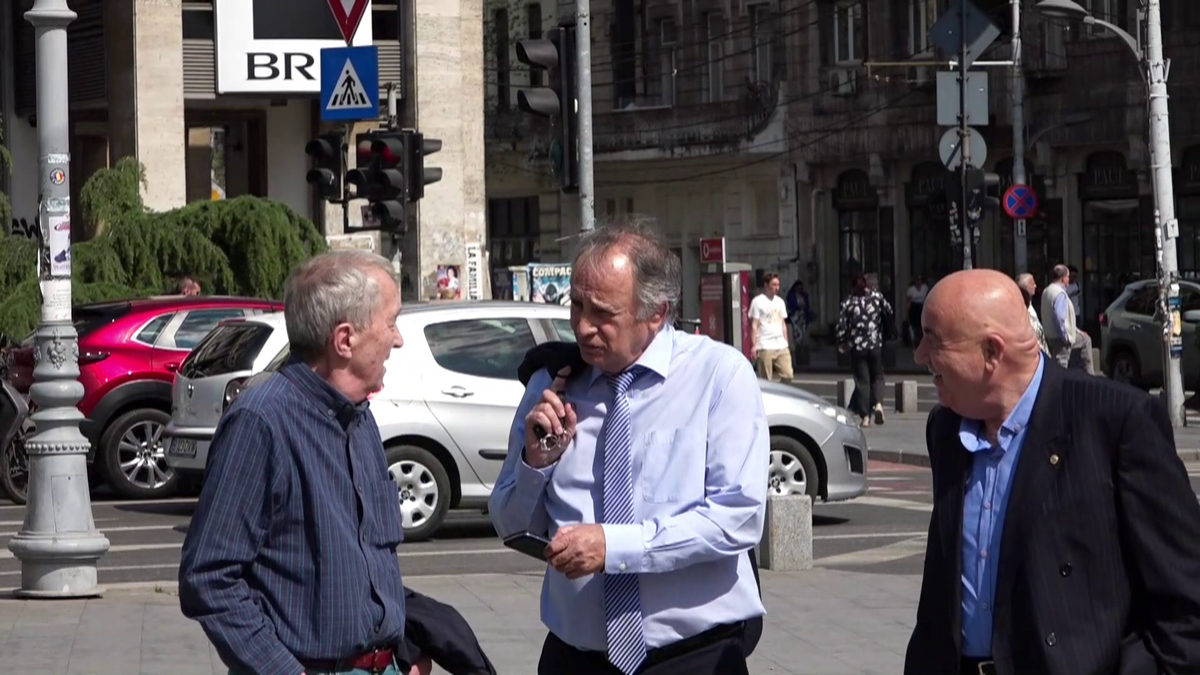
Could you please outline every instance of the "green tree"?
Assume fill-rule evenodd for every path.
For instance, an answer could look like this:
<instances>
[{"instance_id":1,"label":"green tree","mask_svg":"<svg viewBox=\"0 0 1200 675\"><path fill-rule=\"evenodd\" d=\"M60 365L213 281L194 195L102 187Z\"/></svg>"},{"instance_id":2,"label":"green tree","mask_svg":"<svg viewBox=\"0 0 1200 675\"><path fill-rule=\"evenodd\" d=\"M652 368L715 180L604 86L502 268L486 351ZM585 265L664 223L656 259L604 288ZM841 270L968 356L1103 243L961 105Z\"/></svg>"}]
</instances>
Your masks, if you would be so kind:
<instances>
[{"instance_id":1,"label":"green tree","mask_svg":"<svg viewBox=\"0 0 1200 675\"><path fill-rule=\"evenodd\" d=\"M81 207L87 230L95 236L72 246L73 297L76 303L139 297L171 292L177 278L185 273L197 277L207 293L280 299L288 273L298 263L328 248L314 224L282 203L250 196L218 201L200 201L166 212L149 212L139 196L145 181L144 168L133 158L123 158L113 168L101 170L86 182L81 192ZM36 326L40 310L36 274L37 243L23 237L8 236L0 242L0 333L20 339Z\"/></svg>"}]
</instances>

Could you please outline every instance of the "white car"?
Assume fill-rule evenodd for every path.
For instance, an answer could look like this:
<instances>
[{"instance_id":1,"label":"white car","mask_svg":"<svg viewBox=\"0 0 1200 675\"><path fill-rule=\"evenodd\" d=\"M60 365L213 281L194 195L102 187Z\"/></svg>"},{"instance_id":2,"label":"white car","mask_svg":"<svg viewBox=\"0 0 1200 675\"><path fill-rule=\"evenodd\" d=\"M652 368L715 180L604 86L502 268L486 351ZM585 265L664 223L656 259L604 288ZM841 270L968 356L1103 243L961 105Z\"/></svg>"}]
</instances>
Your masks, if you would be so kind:
<instances>
[{"instance_id":1,"label":"white car","mask_svg":"<svg viewBox=\"0 0 1200 675\"><path fill-rule=\"evenodd\" d=\"M450 508L484 510L507 453L509 431L524 390L516 373L527 352L539 343L558 340L573 341L568 307L531 303L485 301L406 304L397 322L405 345L389 357L383 389L371 398L371 408L380 429L391 476L397 486L407 542L428 538L439 528ZM771 433L770 494L806 493L816 500L835 501L851 499L866 492L867 442L853 415L793 386L761 382ZM237 377L207 388L211 409L226 406L226 391L236 395L248 370L239 370ZM247 388L266 378L286 360L286 347L277 356L257 355L255 363L272 362L243 386ZM195 463L204 466L197 451Z\"/></svg>"}]
</instances>

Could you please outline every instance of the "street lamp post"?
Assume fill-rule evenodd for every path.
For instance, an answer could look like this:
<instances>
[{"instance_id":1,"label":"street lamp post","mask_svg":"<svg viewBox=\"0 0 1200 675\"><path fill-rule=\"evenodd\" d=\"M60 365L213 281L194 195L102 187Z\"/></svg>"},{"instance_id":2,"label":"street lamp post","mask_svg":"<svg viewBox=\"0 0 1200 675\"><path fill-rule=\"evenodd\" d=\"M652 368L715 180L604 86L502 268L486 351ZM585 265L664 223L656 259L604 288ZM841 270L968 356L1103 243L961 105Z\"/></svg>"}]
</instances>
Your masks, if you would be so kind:
<instances>
[{"instance_id":1,"label":"street lamp post","mask_svg":"<svg viewBox=\"0 0 1200 675\"><path fill-rule=\"evenodd\" d=\"M1164 366L1164 394L1172 425L1178 427L1183 426L1183 390L1181 366L1182 344L1178 261L1175 241L1178 236L1178 222L1175 216L1167 86L1166 82L1168 67L1163 54L1161 9L1160 0L1145 0L1145 25L1147 38L1146 51L1142 53L1137 40L1121 28L1095 17L1073 0L1041 0L1034 9L1045 16L1082 20L1086 24L1100 26L1112 32L1130 47L1142 67L1142 75L1148 87L1151 162L1154 181L1156 209L1155 227L1160 297L1160 312L1163 318L1162 334Z\"/></svg>"},{"instance_id":2,"label":"street lamp post","mask_svg":"<svg viewBox=\"0 0 1200 675\"><path fill-rule=\"evenodd\" d=\"M29 391L37 409L33 416L37 432L25 444L29 461L29 493L23 527L7 546L21 562L21 585L17 596L33 598L93 597L103 593L97 583L97 562L109 549L108 539L96 529L91 509L86 460L89 444L78 428L83 416L75 406L85 392L78 380L78 335L72 323L70 241L70 213L67 26L77 17L64 0L38 0L24 16L35 27L40 191L39 218L41 237L38 266L42 311L35 339L35 382Z\"/></svg>"}]
</instances>

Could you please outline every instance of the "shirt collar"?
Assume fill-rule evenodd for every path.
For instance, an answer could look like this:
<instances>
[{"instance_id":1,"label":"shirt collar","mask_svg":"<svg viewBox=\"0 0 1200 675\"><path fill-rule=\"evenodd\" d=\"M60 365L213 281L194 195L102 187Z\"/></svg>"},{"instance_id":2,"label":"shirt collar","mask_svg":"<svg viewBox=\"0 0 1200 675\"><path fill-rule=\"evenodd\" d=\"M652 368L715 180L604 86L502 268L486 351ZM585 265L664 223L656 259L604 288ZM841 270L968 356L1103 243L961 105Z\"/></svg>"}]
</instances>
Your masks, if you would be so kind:
<instances>
[{"instance_id":1,"label":"shirt collar","mask_svg":"<svg viewBox=\"0 0 1200 675\"><path fill-rule=\"evenodd\" d=\"M673 349L675 330L671 325L667 324L661 329L641 356L635 361L635 365L639 365L657 374L664 380L668 375ZM600 369L592 366L588 384L590 388L604 374Z\"/></svg>"},{"instance_id":2,"label":"shirt collar","mask_svg":"<svg viewBox=\"0 0 1200 675\"><path fill-rule=\"evenodd\" d=\"M1024 431L1030 421L1039 388L1043 377L1045 362L1043 355L1039 351L1039 363L1034 375L1016 406L999 429L998 438L1001 451L1007 452L1014 438ZM964 419L960 426L960 439L967 450L973 453L990 450L992 447L984 432L982 423L977 420Z\"/></svg>"},{"instance_id":3,"label":"shirt collar","mask_svg":"<svg viewBox=\"0 0 1200 675\"><path fill-rule=\"evenodd\" d=\"M329 416L335 418L344 429L362 412L367 409L369 402L364 401L356 405L315 373L311 367L293 355L286 364L280 369L280 373L295 384Z\"/></svg>"}]
</instances>

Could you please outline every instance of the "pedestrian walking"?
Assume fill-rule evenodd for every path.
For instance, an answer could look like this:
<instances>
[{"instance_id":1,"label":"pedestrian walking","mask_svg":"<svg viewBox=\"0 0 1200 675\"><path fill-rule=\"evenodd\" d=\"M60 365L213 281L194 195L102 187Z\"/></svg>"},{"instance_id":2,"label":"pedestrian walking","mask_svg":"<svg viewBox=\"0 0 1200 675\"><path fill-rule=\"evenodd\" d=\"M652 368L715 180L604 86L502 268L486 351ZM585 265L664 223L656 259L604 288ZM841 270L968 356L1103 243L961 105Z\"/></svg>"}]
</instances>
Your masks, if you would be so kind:
<instances>
[{"instance_id":1,"label":"pedestrian walking","mask_svg":"<svg viewBox=\"0 0 1200 675\"><path fill-rule=\"evenodd\" d=\"M914 349L918 346L922 336L921 317L923 307L929 288L922 275L915 275L912 280L906 292L907 312L906 310L907 322L906 339Z\"/></svg>"},{"instance_id":2,"label":"pedestrian walking","mask_svg":"<svg viewBox=\"0 0 1200 675\"><path fill-rule=\"evenodd\" d=\"M801 280L796 280L788 291L786 298L788 321L791 327L791 348L796 349L807 343L808 329L812 322L814 317L810 296L806 290L804 284Z\"/></svg>"},{"instance_id":3,"label":"pedestrian walking","mask_svg":"<svg viewBox=\"0 0 1200 675\"><path fill-rule=\"evenodd\" d=\"M525 532L548 535L541 618L549 630L538 665L538 675L746 675L747 635L764 615L751 551L762 535L769 461L769 434L759 384L745 357L729 346L672 328L680 303L681 264L645 224L621 220L583 236L572 270L571 321L577 340L578 371L553 365L536 366L514 420L507 456L489 503L491 519L502 538Z\"/></svg>"},{"instance_id":4,"label":"pedestrian walking","mask_svg":"<svg viewBox=\"0 0 1200 675\"><path fill-rule=\"evenodd\" d=\"M1022 273L1017 277L1017 282L1022 294L1030 324L1038 341L1040 350L1049 357L1050 351L1046 341L1044 328L1036 311L1033 306L1033 300L1036 296L1037 286L1036 281L1032 274Z\"/></svg>"},{"instance_id":5,"label":"pedestrian walking","mask_svg":"<svg viewBox=\"0 0 1200 675\"><path fill-rule=\"evenodd\" d=\"M1072 283L1070 270L1067 265L1058 264L1052 270L1052 282L1043 290L1041 313L1046 319L1043 323L1047 345L1051 355L1065 368L1070 367L1072 351L1079 351L1084 369L1091 375L1095 374L1092 356L1092 342L1090 336L1078 326L1076 307L1070 296L1069 287Z\"/></svg>"},{"instance_id":6,"label":"pedestrian walking","mask_svg":"<svg viewBox=\"0 0 1200 675\"><path fill-rule=\"evenodd\" d=\"M748 313L751 324L752 355L755 361L758 377L769 381L793 380L792 360L789 342L787 322L788 312L787 304L779 294L780 284L778 274L772 272L764 275L760 293L751 302Z\"/></svg>"},{"instance_id":7,"label":"pedestrian walking","mask_svg":"<svg viewBox=\"0 0 1200 675\"><path fill-rule=\"evenodd\" d=\"M960 673L1008 675L1183 675L1200 673L1200 508L1176 448L1168 415L1159 399L1127 386L1067 369L1041 354L1016 284L1003 274L989 269L953 273L933 287L924 309L925 340L917 352L917 361L932 371L940 405L930 414L926 432L935 495L916 622L905 660L905 675Z\"/></svg>"},{"instance_id":8,"label":"pedestrian walking","mask_svg":"<svg viewBox=\"0 0 1200 675\"><path fill-rule=\"evenodd\" d=\"M343 250L322 254L302 264L287 281L284 300L292 358L276 375L238 397L220 422L212 441L205 483L185 540L180 571L180 604L185 615L199 621L223 661L235 675L293 675L323 673L404 675L412 663L405 640L405 593L395 552L404 535L396 490L388 476L379 429L368 407L368 395L382 388L386 358L403 343L395 324L402 304L387 259L363 251Z\"/></svg>"},{"instance_id":9,"label":"pedestrian walking","mask_svg":"<svg viewBox=\"0 0 1200 675\"><path fill-rule=\"evenodd\" d=\"M848 354L855 383L855 389L851 407L853 412L859 416L862 426L869 426L873 420L876 424L884 424L883 400L885 381L882 354L886 326L895 321L892 307L878 290L870 287L864 275L855 275L851 284L851 292L841 305L836 333L839 352Z\"/></svg>"}]
</instances>

